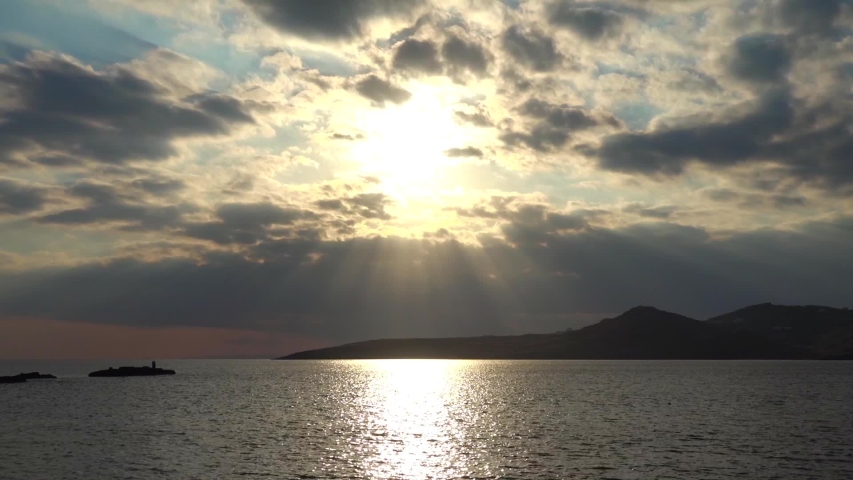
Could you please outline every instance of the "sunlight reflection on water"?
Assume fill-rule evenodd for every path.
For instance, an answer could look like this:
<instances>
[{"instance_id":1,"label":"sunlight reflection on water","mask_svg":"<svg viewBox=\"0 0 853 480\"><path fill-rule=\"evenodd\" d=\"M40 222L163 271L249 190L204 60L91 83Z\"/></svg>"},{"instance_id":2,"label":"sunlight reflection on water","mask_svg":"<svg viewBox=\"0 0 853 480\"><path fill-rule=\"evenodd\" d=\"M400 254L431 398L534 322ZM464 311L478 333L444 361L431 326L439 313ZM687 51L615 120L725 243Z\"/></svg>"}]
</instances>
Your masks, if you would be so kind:
<instances>
[{"instance_id":1,"label":"sunlight reflection on water","mask_svg":"<svg viewBox=\"0 0 853 480\"><path fill-rule=\"evenodd\" d=\"M58 374L57 380L0 387L0 480L51 480L59 478L101 478L185 480L189 478L445 479L463 478L596 479L688 478L697 480L799 478L853 479L853 402L853 365L849 362L755 362L461 361L413 360L405 361L168 361L180 374L166 378L89 379L84 375L93 368L56 363L10 364L5 371L40 371Z\"/></svg>"},{"instance_id":2,"label":"sunlight reflection on water","mask_svg":"<svg viewBox=\"0 0 853 480\"><path fill-rule=\"evenodd\" d=\"M468 362L445 360L364 361L363 367L374 373L362 394L359 407L362 417L361 421L378 441L364 454L362 467L367 478L445 478L463 476L466 470L462 445L466 422L456 416L467 413L460 403L466 392L461 377Z\"/></svg>"}]
</instances>

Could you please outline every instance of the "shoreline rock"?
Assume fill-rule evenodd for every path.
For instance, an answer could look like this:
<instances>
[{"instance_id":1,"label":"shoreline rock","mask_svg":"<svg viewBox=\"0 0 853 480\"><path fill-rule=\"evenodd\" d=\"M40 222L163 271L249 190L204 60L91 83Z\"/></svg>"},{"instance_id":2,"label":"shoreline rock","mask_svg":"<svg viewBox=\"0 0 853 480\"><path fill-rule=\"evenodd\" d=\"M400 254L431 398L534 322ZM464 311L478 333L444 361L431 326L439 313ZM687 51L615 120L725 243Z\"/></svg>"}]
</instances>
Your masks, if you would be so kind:
<instances>
[{"instance_id":1,"label":"shoreline rock","mask_svg":"<svg viewBox=\"0 0 853 480\"><path fill-rule=\"evenodd\" d=\"M88 374L89 377L122 377L145 376L150 376L173 375L177 372L173 370L144 366L140 367L126 366L122 367L116 368L111 367L105 370L99 370Z\"/></svg>"},{"instance_id":2,"label":"shoreline rock","mask_svg":"<svg viewBox=\"0 0 853 480\"><path fill-rule=\"evenodd\" d=\"M11 376L0 376L0 383L23 383L29 380L52 379L56 379L55 375L47 374L41 374L38 372L31 372L27 373L21 373L17 375Z\"/></svg>"}]
</instances>

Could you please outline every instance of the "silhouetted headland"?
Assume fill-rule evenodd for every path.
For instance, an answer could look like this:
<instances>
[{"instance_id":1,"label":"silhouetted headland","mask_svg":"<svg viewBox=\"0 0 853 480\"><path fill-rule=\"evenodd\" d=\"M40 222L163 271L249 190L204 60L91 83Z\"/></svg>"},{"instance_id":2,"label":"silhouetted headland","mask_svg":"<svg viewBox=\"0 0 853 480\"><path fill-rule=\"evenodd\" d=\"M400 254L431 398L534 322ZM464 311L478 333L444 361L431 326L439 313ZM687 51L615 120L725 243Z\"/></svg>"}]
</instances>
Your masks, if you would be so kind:
<instances>
[{"instance_id":1,"label":"silhouetted headland","mask_svg":"<svg viewBox=\"0 0 853 480\"><path fill-rule=\"evenodd\" d=\"M125 366L117 368L110 367L109 369L96 371L88 374L89 377L121 377L144 376L174 375L176 372L173 370L157 368L154 361L151 366L140 366L142 367Z\"/></svg>"},{"instance_id":2,"label":"silhouetted headland","mask_svg":"<svg viewBox=\"0 0 853 480\"><path fill-rule=\"evenodd\" d=\"M402 358L493 359L836 359L853 358L853 311L819 306L798 307L763 304L749 307L703 321L645 306L635 307L614 318L609 318L581 329L549 334L421 339L392 339L374 340L294 353L278 359L379 359Z\"/></svg>"},{"instance_id":3,"label":"silhouetted headland","mask_svg":"<svg viewBox=\"0 0 853 480\"><path fill-rule=\"evenodd\" d=\"M21 373L17 375L13 376L0 376L0 383L22 383L28 380L49 379L56 379L55 375L47 374L41 374L38 372L32 372L28 373Z\"/></svg>"}]
</instances>

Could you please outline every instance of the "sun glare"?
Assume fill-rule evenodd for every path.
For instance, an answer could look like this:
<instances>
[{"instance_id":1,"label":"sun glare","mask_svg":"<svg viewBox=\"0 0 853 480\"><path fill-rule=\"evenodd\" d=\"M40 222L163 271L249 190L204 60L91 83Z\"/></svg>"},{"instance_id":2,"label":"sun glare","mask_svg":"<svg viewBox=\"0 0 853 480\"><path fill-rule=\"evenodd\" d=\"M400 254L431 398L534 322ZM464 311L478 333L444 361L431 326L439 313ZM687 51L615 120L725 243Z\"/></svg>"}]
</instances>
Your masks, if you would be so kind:
<instances>
[{"instance_id":1,"label":"sun glare","mask_svg":"<svg viewBox=\"0 0 853 480\"><path fill-rule=\"evenodd\" d=\"M370 108L358 113L357 126L365 136L365 140L357 143L350 150L351 158L362 165L362 173L379 177L387 188L405 196L413 195L419 192L429 194L440 188L447 188L447 167L459 163L460 159L450 158L444 153L451 148L461 148L469 145L475 140L470 130L459 126L454 122L452 104L443 101L438 92L425 87L412 88L412 99L401 105L388 105L384 108Z\"/></svg>"}]
</instances>

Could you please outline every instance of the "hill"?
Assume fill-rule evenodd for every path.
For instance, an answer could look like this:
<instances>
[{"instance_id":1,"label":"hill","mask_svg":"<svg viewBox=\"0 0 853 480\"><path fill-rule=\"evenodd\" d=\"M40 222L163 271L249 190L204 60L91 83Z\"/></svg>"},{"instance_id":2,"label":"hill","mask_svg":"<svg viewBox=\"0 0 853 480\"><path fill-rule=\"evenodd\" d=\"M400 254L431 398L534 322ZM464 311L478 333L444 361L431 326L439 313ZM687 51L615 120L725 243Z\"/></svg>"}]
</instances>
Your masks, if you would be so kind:
<instances>
[{"instance_id":1,"label":"hill","mask_svg":"<svg viewBox=\"0 0 853 480\"><path fill-rule=\"evenodd\" d=\"M634 307L617 317L606 319L582 329L551 334L420 339L394 339L374 340L295 353L279 359L376 359L399 358L500 359L788 359L811 358L821 356L808 345L794 344L784 338L769 337L759 328L743 328L752 321L731 321L717 317L712 321L701 321L651 307ZM839 348L838 354L846 353L843 348Z\"/></svg>"},{"instance_id":2,"label":"hill","mask_svg":"<svg viewBox=\"0 0 853 480\"><path fill-rule=\"evenodd\" d=\"M754 333L777 342L812 351L817 356L839 355L853 352L853 310L810 305L804 306L789 306L766 303L751 306L709 319L708 323L726 328L732 331L742 331Z\"/></svg>"}]
</instances>

